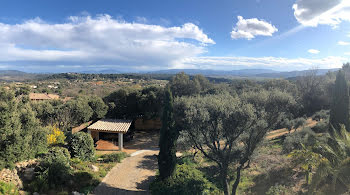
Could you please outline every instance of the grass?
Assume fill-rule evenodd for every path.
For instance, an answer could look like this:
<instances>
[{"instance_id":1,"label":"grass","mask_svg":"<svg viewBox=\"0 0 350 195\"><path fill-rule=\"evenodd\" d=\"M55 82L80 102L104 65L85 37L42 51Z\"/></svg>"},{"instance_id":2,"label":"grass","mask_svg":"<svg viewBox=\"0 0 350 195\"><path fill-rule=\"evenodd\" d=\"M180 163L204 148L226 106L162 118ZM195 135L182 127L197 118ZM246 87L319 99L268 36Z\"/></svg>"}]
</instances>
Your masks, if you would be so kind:
<instances>
[{"instance_id":1,"label":"grass","mask_svg":"<svg viewBox=\"0 0 350 195\"><path fill-rule=\"evenodd\" d=\"M74 190L75 190L81 193L87 194L93 191L93 190L102 180L107 174L115 165L116 163L120 163L122 159L126 157L126 153L113 153L111 154L99 156L99 158L103 158L103 162L92 162L82 161L78 159L75 158L71 160L71 163L74 171L73 174L74 186ZM94 172L91 168L92 165L98 167L98 171Z\"/></svg>"},{"instance_id":2,"label":"grass","mask_svg":"<svg viewBox=\"0 0 350 195\"><path fill-rule=\"evenodd\" d=\"M103 161L92 160L94 161L83 161L77 158L71 158L70 163L72 169L70 173L70 177L67 178L68 184L62 188L49 190L49 194L70 194L70 192L75 191L85 194L88 194L92 192L112 168L124 158L127 156L126 153L122 153L118 152L119 153L115 153L106 155L99 156L101 155L96 155L96 159L103 158ZM4 184L0 183L0 195L4 194L15 195L15 194L8 193L9 186ZM28 186L28 190L33 192L33 188L34 190L36 189L29 186L37 186L35 182L37 180L33 180L33 182L25 185ZM98 169L97 171L92 169L92 166L96 166ZM5 188L7 193L2 193L1 189L3 192ZM40 184L38 187L40 188Z\"/></svg>"},{"instance_id":3,"label":"grass","mask_svg":"<svg viewBox=\"0 0 350 195\"><path fill-rule=\"evenodd\" d=\"M19 195L19 192L17 188L14 184L2 182L0 180L0 195Z\"/></svg>"}]
</instances>

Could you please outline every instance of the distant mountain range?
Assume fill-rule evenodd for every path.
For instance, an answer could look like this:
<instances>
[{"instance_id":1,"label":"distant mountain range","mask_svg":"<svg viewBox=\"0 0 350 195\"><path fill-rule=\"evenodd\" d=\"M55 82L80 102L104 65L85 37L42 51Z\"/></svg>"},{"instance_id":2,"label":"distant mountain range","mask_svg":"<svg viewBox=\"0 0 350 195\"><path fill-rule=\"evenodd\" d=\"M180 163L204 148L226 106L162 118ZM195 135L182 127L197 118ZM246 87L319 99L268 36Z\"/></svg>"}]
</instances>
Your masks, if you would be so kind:
<instances>
[{"instance_id":1,"label":"distant mountain range","mask_svg":"<svg viewBox=\"0 0 350 195\"><path fill-rule=\"evenodd\" d=\"M262 78L289 78L301 76L307 74L310 70L282 72L284 71L277 71L269 69L247 69L224 71L220 70L200 69L169 69L167 70L162 70L147 72L139 72L133 74L166 74L171 75L183 72L190 75L201 74L205 76L218 77L246 77L251 78L255 77ZM0 81L21 81L38 78L42 78L53 73L49 74L37 73L28 73L16 70L0 70ZM133 73L131 72L118 71L113 69L105 69L107 70L93 71L82 71L77 73L88 74L114 74ZM317 75L323 75L330 71L335 71L339 69L318 69Z\"/></svg>"},{"instance_id":2,"label":"distant mountain range","mask_svg":"<svg viewBox=\"0 0 350 195\"><path fill-rule=\"evenodd\" d=\"M180 72L184 72L191 75L200 74L207 76L222 76L243 77L252 77L273 78L288 78L302 76L310 72L310 70L294 71L277 71L269 69L243 69L239 70L223 71L214 70L206 69L208 70L194 69L170 69L168 70L162 70L150 72L147 73L150 74L175 74ZM317 72L318 75L323 75L330 71L335 71L339 69L318 69Z\"/></svg>"}]
</instances>

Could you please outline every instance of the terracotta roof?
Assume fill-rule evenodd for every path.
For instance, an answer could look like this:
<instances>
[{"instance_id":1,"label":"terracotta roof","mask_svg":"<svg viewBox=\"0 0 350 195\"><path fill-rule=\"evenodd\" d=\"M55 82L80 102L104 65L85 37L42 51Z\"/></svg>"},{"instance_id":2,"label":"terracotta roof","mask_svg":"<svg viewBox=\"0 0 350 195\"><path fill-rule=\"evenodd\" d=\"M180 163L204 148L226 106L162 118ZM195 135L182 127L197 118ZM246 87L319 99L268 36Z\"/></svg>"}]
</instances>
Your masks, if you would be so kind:
<instances>
[{"instance_id":1,"label":"terracotta roof","mask_svg":"<svg viewBox=\"0 0 350 195\"><path fill-rule=\"evenodd\" d=\"M30 99L33 100L46 100L59 99L59 95L53 94L37 93L30 93L29 96Z\"/></svg>"},{"instance_id":2,"label":"terracotta roof","mask_svg":"<svg viewBox=\"0 0 350 195\"><path fill-rule=\"evenodd\" d=\"M72 128L72 134L76 133L84 129L92 123L92 121L90 121L85 123L84 123L79 126Z\"/></svg>"},{"instance_id":3,"label":"terracotta roof","mask_svg":"<svg viewBox=\"0 0 350 195\"><path fill-rule=\"evenodd\" d=\"M29 96L30 99L33 100L48 100L52 99L46 94L42 93L30 93Z\"/></svg>"},{"instance_id":4,"label":"terracotta roof","mask_svg":"<svg viewBox=\"0 0 350 195\"><path fill-rule=\"evenodd\" d=\"M59 95L53 94L47 94L47 96L48 96L52 99L58 99L61 97Z\"/></svg>"},{"instance_id":5,"label":"terracotta roof","mask_svg":"<svg viewBox=\"0 0 350 195\"><path fill-rule=\"evenodd\" d=\"M101 119L90 126L89 125L88 130L92 130L109 132L124 133L126 133L131 125L132 120L113 119Z\"/></svg>"}]
</instances>

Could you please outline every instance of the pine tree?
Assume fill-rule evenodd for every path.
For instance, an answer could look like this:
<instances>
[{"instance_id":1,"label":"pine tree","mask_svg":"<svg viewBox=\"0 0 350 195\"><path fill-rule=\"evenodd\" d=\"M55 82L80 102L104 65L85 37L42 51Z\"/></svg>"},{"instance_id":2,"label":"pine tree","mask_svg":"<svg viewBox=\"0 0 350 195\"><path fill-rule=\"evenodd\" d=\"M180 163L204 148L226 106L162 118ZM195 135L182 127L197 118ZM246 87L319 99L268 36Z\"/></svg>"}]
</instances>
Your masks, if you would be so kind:
<instances>
[{"instance_id":1,"label":"pine tree","mask_svg":"<svg viewBox=\"0 0 350 195\"><path fill-rule=\"evenodd\" d=\"M350 102L349 94L349 90L347 82L345 78L345 76L344 72L340 70L337 74L335 84L333 91L333 95L332 100L330 114L330 125L334 127L335 129L339 130L341 124L344 124L346 128L349 132L350 128L349 119L349 100Z\"/></svg>"},{"instance_id":2,"label":"pine tree","mask_svg":"<svg viewBox=\"0 0 350 195\"><path fill-rule=\"evenodd\" d=\"M176 166L176 141L179 135L179 133L175 128L173 113L173 99L172 94L169 88L165 92L165 98L163 110L162 125L160 132L160 136L159 145L160 151L158 157L158 164L160 176L160 179L165 179L169 177L174 173Z\"/></svg>"}]
</instances>

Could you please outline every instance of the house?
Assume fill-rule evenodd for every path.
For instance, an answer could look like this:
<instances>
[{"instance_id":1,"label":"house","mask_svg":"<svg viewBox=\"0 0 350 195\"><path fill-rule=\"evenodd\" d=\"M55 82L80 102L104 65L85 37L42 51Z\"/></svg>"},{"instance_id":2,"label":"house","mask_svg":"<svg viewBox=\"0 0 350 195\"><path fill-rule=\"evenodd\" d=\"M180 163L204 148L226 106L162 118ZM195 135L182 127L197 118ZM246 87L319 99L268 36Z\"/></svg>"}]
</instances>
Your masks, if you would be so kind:
<instances>
[{"instance_id":1,"label":"house","mask_svg":"<svg viewBox=\"0 0 350 195\"><path fill-rule=\"evenodd\" d=\"M38 93L30 93L29 95L29 99L33 101L51 100L58 99L60 98L60 96L55 94Z\"/></svg>"},{"instance_id":2,"label":"house","mask_svg":"<svg viewBox=\"0 0 350 195\"><path fill-rule=\"evenodd\" d=\"M114 119L102 119L94 123L87 128L88 129L88 133L92 136L93 139L97 141L100 139L101 135L105 136L110 135L118 135L118 144L119 150L123 150L123 134L126 134L131 126L132 120Z\"/></svg>"}]
</instances>

